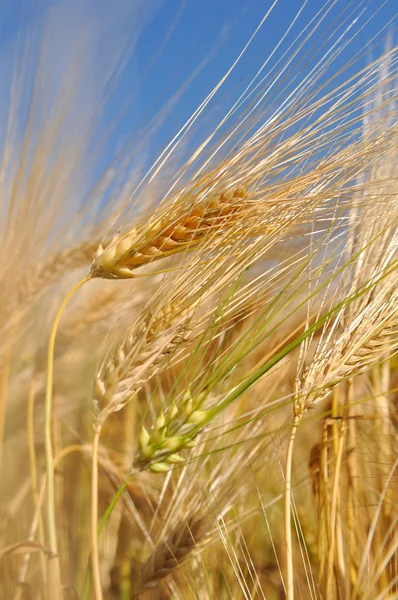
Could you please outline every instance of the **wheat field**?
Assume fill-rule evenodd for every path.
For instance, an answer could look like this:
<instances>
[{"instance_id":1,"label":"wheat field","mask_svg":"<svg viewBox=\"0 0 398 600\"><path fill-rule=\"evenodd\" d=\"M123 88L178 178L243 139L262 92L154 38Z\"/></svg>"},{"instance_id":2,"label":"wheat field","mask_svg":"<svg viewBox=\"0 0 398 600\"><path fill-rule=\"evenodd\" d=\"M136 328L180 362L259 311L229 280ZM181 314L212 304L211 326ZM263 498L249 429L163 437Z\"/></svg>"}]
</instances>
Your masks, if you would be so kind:
<instances>
[{"instance_id":1,"label":"wheat field","mask_svg":"<svg viewBox=\"0 0 398 600\"><path fill-rule=\"evenodd\" d=\"M209 90L202 90L191 115L181 124L176 117L187 80L166 99L132 131L124 132L123 112L140 84L123 76L160 7L150 3L119 0L113 4L85 1L33 8L33 18L21 21L12 48L3 46L0 146L0 432L0 600L241 600L398 600L398 386L398 47L394 41L396 20L382 19L384 1L371 1L366 13L361 2L334 0L313 3L313 16L306 16L307 2L300 4L273 51L260 55L256 40L272 28L273 3L261 7L262 14L251 34L239 38L239 50L227 44L228 65ZM187 4L181 1L175 14L170 3L162 5L171 22L149 62L151 68L179 34L177 23ZM213 68L209 58L200 55L197 74ZM216 44L211 57L223 55L225 48ZM239 37L239 21L230 39Z\"/></svg>"}]
</instances>

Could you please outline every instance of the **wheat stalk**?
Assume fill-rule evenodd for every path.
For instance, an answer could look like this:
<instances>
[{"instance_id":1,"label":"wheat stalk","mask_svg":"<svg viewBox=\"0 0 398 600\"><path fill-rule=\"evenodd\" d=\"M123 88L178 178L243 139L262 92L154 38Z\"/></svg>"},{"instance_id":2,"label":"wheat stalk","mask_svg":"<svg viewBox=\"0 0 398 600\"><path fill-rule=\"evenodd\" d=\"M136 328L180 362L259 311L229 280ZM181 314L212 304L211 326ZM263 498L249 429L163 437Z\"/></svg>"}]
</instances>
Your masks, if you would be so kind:
<instances>
[{"instance_id":1,"label":"wheat stalk","mask_svg":"<svg viewBox=\"0 0 398 600\"><path fill-rule=\"evenodd\" d=\"M397 329L398 325L397 300L398 273L394 253L388 252L384 254L382 249L381 253L387 259L380 264L365 262L361 269L361 277L357 274L348 296L341 304L336 316L328 321L318 344L311 364L302 375L295 404L295 414L300 414L324 398L334 386L344 379L361 372L385 355L388 348L392 353L398 345ZM394 237L387 242L394 247L397 239ZM396 232L396 226L393 222L392 229ZM364 270L366 268L366 281Z\"/></svg>"},{"instance_id":2,"label":"wheat stalk","mask_svg":"<svg viewBox=\"0 0 398 600\"><path fill-rule=\"evenodd\" d=\"M323 328L311 365L303 370L303 360L308 348L311 337L306 339L301 349L302 353L296 380L296 391L293 403L293 422L287 452L285 479L285 544L287 559L287 598L294 599L293 550L291 531L291 474L294 443L298 427L305 412L321 401L342 381L364 371L385 355L387 349L391 351L398 347L397 278L396 250L397 244L397 221L394 194L387 178L381 178L378 187L378 203L359 207L354 203L350 215L348 235L348 260L340 280L341 290L336 293L337 301L343 296L344 300L333 309ZM331 509L331 537L328 562L326 594L328 598L332 592L331 581L333 568L339 468L340 468L345 426L344 419L336 452L337 458ZM380 178L380 166L376 164L371 171L376 181L375 170Z\"/></svg>"},{"instance_id":3,"label":"wheat stalk","mask_svg":"<svg viewBox=\"0 0 398 600\"><path fill-rule=\"evenodd\" d=\"M98 451L99 441L103 425L109 415L123 408L132 398L144 381L153 375L174 349L184 341L191 313L176 304L168 303L160 307L155 305L155 310L153 314L145 312L143 318L136 323L125 340L118 345L95 379L94 390L94 434L92 458L91 501L91 560L95 593L98 599L102 598L101 580L99 562L97 525L98 521Z\"/></svg>"},{"instance_id":4,"label":"wheat stalk","mask_svg":"<svg viewBox=\"0 0 398 600\"><path fill-rule=\"evenodd\" d=\"M88 281L87 277L75 284L65 297L59 308L54 320L50 335L48 347L46 391L44 425L45 440L46 474L47 478L46 487L47 513L48 542L49 550L48 573L48 579L47 584L50 595L55 593L55 598L60 598L61 590L61 578L57 539L55 511L54 468L52 433L52 400L54 357L55 342L58 325L66 305L75 292Z\"/></svg>"}]
</instances>

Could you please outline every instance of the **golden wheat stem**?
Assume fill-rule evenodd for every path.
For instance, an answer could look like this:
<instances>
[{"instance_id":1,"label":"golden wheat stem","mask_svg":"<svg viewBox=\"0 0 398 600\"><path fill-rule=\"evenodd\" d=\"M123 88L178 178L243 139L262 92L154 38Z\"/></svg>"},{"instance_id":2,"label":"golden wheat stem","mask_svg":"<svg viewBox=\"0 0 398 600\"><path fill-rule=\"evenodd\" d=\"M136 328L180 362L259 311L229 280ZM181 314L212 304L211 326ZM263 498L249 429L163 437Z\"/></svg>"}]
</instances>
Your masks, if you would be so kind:
<instances>
[{"instance_id":1,"label":"golden wheat stem","mask_svg":"<svg viewBox=\"0 0 398 600\"><path fill-rule=\"evenodd\" d=\"M335 455L337 455L338 451L339 440L338 419L337 420L339 409L339 387L337 387L333 390L332 397L332 410L331 415L333 419L332 425L332 429L333 449Z\"/></svg>"},{"instance_id":2,"label":"golden wheat stem","mask_svg":"<svg viewBox=\"0 0 398 600\"><path fill-rule=\"evenodd\" d=\"M330 529L330 513L329 490L329 459L328 455L329 439L328 425L326 420L324 420L321 446L320 461L320 491L318 505L318 559L319 581L323 581L325 576L325 557L327 553L326 549L328 546L328 533Z\"/></svg>"},{"instance_id":3,"label":"golden wheat stem","mask_svg":"<svg viewBox=\"0 0 398 600\"><path fill-rule=\"evenodd\" d=\"M336 558L335 553L335 546L337 530L337 516L339 492L339 485L343 451L345 440L345 432L346 420L344 416L341 425L338 448L336 459L336 464L333 482L330 516L330 540L328 553L327 566L326 587L325 594L326 600L332 600L333 596L333 590L332 581L334 570L333 566Z\"/></svg>"},{"instance_id":4,"label":"golden wheat stem","mask_svg":"<svg viewBox=\"0 0 398 600\"><path fill-rule=\"evenodd\" d=\"M337 502L335 527L336 531L335 535L336 547L336 569L341 575L343 580L345 580L345 574L346 570L344 561L345 557L343 546L343 538L342 527L340 494L338 489L336 502ZM332 434L334 455L337 456L339 451L339 446L340 436L338 426L338 416L340 400L340 387L338 386L333 390L332 399ZM347 380L347 395L350 388L351 390L352 379Z\"/></svg>"},{"instance_id":5,"label":"golden wheat stem","mask_svg":"<svg viewBox=\"0 0 398 600\"><path fill-rule=\"evenodd\" d=\"M346 467L348 477L347 482L348 484L346 498L347 524L348 537L347 542L348 570L348 575L346 579L347 599L353 586L355 587L357 579L357 561L356 556L358 549L357 519L358 491L359 471L356 447L356 425L354 395L354 381L351 377L347 382L347 417L355 417L347 419L346 443L347 451Z\"/></svg>"},{"instance_id":6,"label":"golden wheat stem","mask_svg":"<svg viewBox=\"0 0 398 600\"><path fill-rule=\"evenodd\" d=\"M38 526L44 498L46 486L46 476L43 476L41 484L38 490L37 504L35 507L34 515L30 530L31 532L30 538L33 539ZM88 449L83 445L74 444L65 448L56 455L54 459L54 468L56 468L61 460L75 452L83 453ZM14 596L14 600L21 600L22 589L21 587L24 583L31 554L27 553L25 556L26 559L21 570L19 577L19 587Z\"/></svg>"},{"instance_id":7,"label":"golden wheat stem","mask_svg":"<svg viewBox=\"0 0 398 600\"><path fill-rule=\"evenodd\" d=\"M94 596L96 600L103 600L99 563L98 538L98 451L101 428L97 426L94 430L94 434L92 450L92 465L91 488L91 555L92 575L94 591Z\"/></svg>"},{"instance_id":8,"label":"golden wheat stem","mask_svg":"<svg viewBox=\"0 0 398 600\"><path fill-rule=\"evenodd\" d=\"M23 600L23 595L22 597L23 592L21 586L19 585L15 592L14 597L13 595L13 600Z\"/></svg>"},{"instance_id":9,"label":"golden wheat stem","mask_svg":"<svg viewBox=\"0 0 398 600\"><path fill-rule=\"evenodd\" d=\"M291 521L291 484L292 462L294 443L297 429L303 415L295 415L293 421L287 452L286 462L285 477L284 504L285 538L286 568L286 596L287 600L294 600L294 577L293 554L292 540Z\"/></svg>"},{"instance_id":10,"label":"golden wheat stem","mask_svg":"<svg viewBox=\"0 0 398 600\"><path fill-rule=\"evenodd\" d=\"M376 425L378 431L377 440L377 451L379 455L379 461L380 469L379 478L380 480L379 485L382 490L383 482L388 475L388 459L385 457L390 457L392 453L390 430L390 420L389 415L390 409L390 405L388 397L390 373L389 360L384 360L381 364L377 363L371 370L371 380L375 396L375 404L376 412L380 415L380 419L377 420ZM383 505L383 512L387 520L391 517L392 498ZM386 493L390 496L390 490Z\"/></svg>"},{"instance_id":11,"label":"golden wheat stem","mask_svg":"<svg viewBox=\"0 0 398 600\"><path fill-rule=\"evenodd\" d=\"M46 489L47 511L48 544L49 548L48 571L48 581L49 597L55 600L61 600L61 589L59 560L57 546L57 540L55 514L54 479L54 463L52 441L52 400L54 357L55 340L58 327L62 314L67 304L76 291L91 278L87 276L75 284L65 297L60 306L54 320L51 331L48 345L47 370L44 428L46 468L46 478L47 484Z\"/></svg>"},{"instance_id":12,"label":"golden wheat stem","mask_svg":"<svg viewBox=\"0 0 398 600\"><path fill-rule=\"evenodd\" d=\"M347 519L348 543L349 577L347 583L347 599L350 595L350 589L356 585L357 575L357 547L355 534L357 519L356 508L358 496L357 482L359 478L356 452L352 451L347 454L347 465L348 485L346 501ZM347 430L347 445L348 449L356 449L356 423L355 419L349 419Z\"/></svg>"},{"instance_id":13,"label":"golden wheat stem","mask_svg":"<svg viewBox=\"0 0 398 600\"><path fill-rule=\"evenodd\" d=\"M37 482L36 454L35 447L34 413L35 405L35 387L36 383L35 376L32 376L29 389L28 400L27 423L29 457L29 459L33 501L35 509L37 509L39 505L39 494ZM44 548L44 533L41 512L39 510L38 520L39 540ZM43 582L45 581L45 558L43 553L40 553L40 565Z\"/></svg>"},{"instance_id":14,"label":"golden wheat stem","mask_svg":"<svg viewBox=\"0 0 398 600\"><path fill-rule=\"evenodd\" d=\"M3 365L1 369L0 376L0 468L2 461L2 457L3 439L5 423L7 406L7 398L9 375L10 371L11 355L11 348L7 354Z\"/></svg>"},{"instance_id":15,"label":"golden wheat stem","mask_svg":"<svg viewBox=\"0 0 398 600\"><path fill-rule=\"evenodd\" d=\"M39 531L39 541L44 549L44 536L43 525L41 517L41 499L44 495L42 490L39 496L37 481L36 456L35 447L34 424L35 388L35 378L33 374L30 383L28 397L27 420L28 447L30 472L33 502L35 513L35 518ZM23 600L23 593L22 589L29 563L29 553L24 555L18 578L18 586L12 600ZM44 553L40 552L40 565L42 580L44 583L46 578L45 563L45 558ZM31 529L31 539L34 538L36 527L33 523Z\"/></svg>"}]
</instances>

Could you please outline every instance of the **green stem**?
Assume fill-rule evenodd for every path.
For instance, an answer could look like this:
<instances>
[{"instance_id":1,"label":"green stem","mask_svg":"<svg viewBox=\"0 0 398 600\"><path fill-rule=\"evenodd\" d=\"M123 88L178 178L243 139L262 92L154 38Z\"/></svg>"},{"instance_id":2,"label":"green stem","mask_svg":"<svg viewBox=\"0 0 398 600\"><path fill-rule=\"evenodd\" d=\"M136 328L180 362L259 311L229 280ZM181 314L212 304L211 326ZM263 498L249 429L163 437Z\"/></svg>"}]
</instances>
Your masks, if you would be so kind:
<instances>
[{"instance_id":1,"label":"green stem","mask_svg":"<svg viewBox=\"0 0 398 600\"><path fill-rule=\"evenodd\" d=\"M130 480L130 475L121 485L116 492L106 510L99 523L97 534L99 538L104 528L107 521L114 509L118 500L125 490Z\"/></svg>"}]
</instances>

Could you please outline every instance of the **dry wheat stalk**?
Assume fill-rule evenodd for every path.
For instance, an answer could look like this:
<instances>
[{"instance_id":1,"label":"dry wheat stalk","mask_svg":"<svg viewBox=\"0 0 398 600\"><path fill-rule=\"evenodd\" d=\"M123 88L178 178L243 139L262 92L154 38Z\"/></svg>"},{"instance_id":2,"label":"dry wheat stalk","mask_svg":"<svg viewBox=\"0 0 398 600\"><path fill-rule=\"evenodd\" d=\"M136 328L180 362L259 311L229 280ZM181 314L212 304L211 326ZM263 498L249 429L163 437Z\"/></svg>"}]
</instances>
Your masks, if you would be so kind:
<instances>
[{"instance_id":1,"label":"dry wheat stalk","mask_svg":"<svg viewBox=\"0 0 398 600\"><path fill-rule=\"evenodd\" d=\"M397 187L395 176L397 131L393 130L392 135L393 146L373 164L365 176L365 180L356 192L348 221L346 263L335 298L336 308L324 326L311 364L298 380L298 397L295 409L296 416L324 397L339 381L366 369L375 361L382 358L387 350L393 352L397 345L397 331L398 321L397 304L398 296L397 291L398 277L397 272L398 214L396 201Z\"/></svg>"},{"instance_id":2,"label":"dry wheat stalk","mask_svg":"<svg viewBox=\"0 0 398 600\"><path fill-rule=\"evenodd\" d=\"M387 153L372 165L363 179L371 178L372 182L368 187L362 184L354 195L348 221L346 261L336 294L334 308L324 324L311 364L302 372L304 358L308 351L314 332L302 344L296 380L296 393L292 403L294 416L287 450L285 480L285 534L287 599L293 600L295 585L291 521L291 501L293 448L298 427L305 412L324 399L340 382L368 369L371 364L382 358L386 350L393 351L398 349L397 276L396 252L398 239L397 234L396 188L394 174L388 172L391 159L396 156L397 133L393 129L392 138L395 142ZM331 581L336 543L338 556L343 555L338 546L341 542L337 528L338 483L344 438L345 422L343 418L340 434L335 446L336 464L330 513L331 533L328 539L328 570L326 590L327 599L332 592ZM311 329L307 318L307 329ZM348 415L346 407L344 415Z\"/></svg>"},{"instance_id":3,"label":"dry wheat stalk","mask_svg":"<svg viewBox=\"0 0 398 600\"><path fill-rule=\"evenodd\" d=\"M361 373L371 365L385 356L387 350L395 351L398 346L398 338L397 333L398 321L396 308L398 300L398 294L393 294L391 304L387 306L386 310L374 311L372 315L365 311L358 315L358 322L361 318L362 323L347 329L333 339L332 346L325 350L312 364L303 375L303 386L300 392L302 399L298 403L297 413L301 413L314 405L314 403L322 401L339 382L351 376Z\"/></svg>"}]
</instances>

